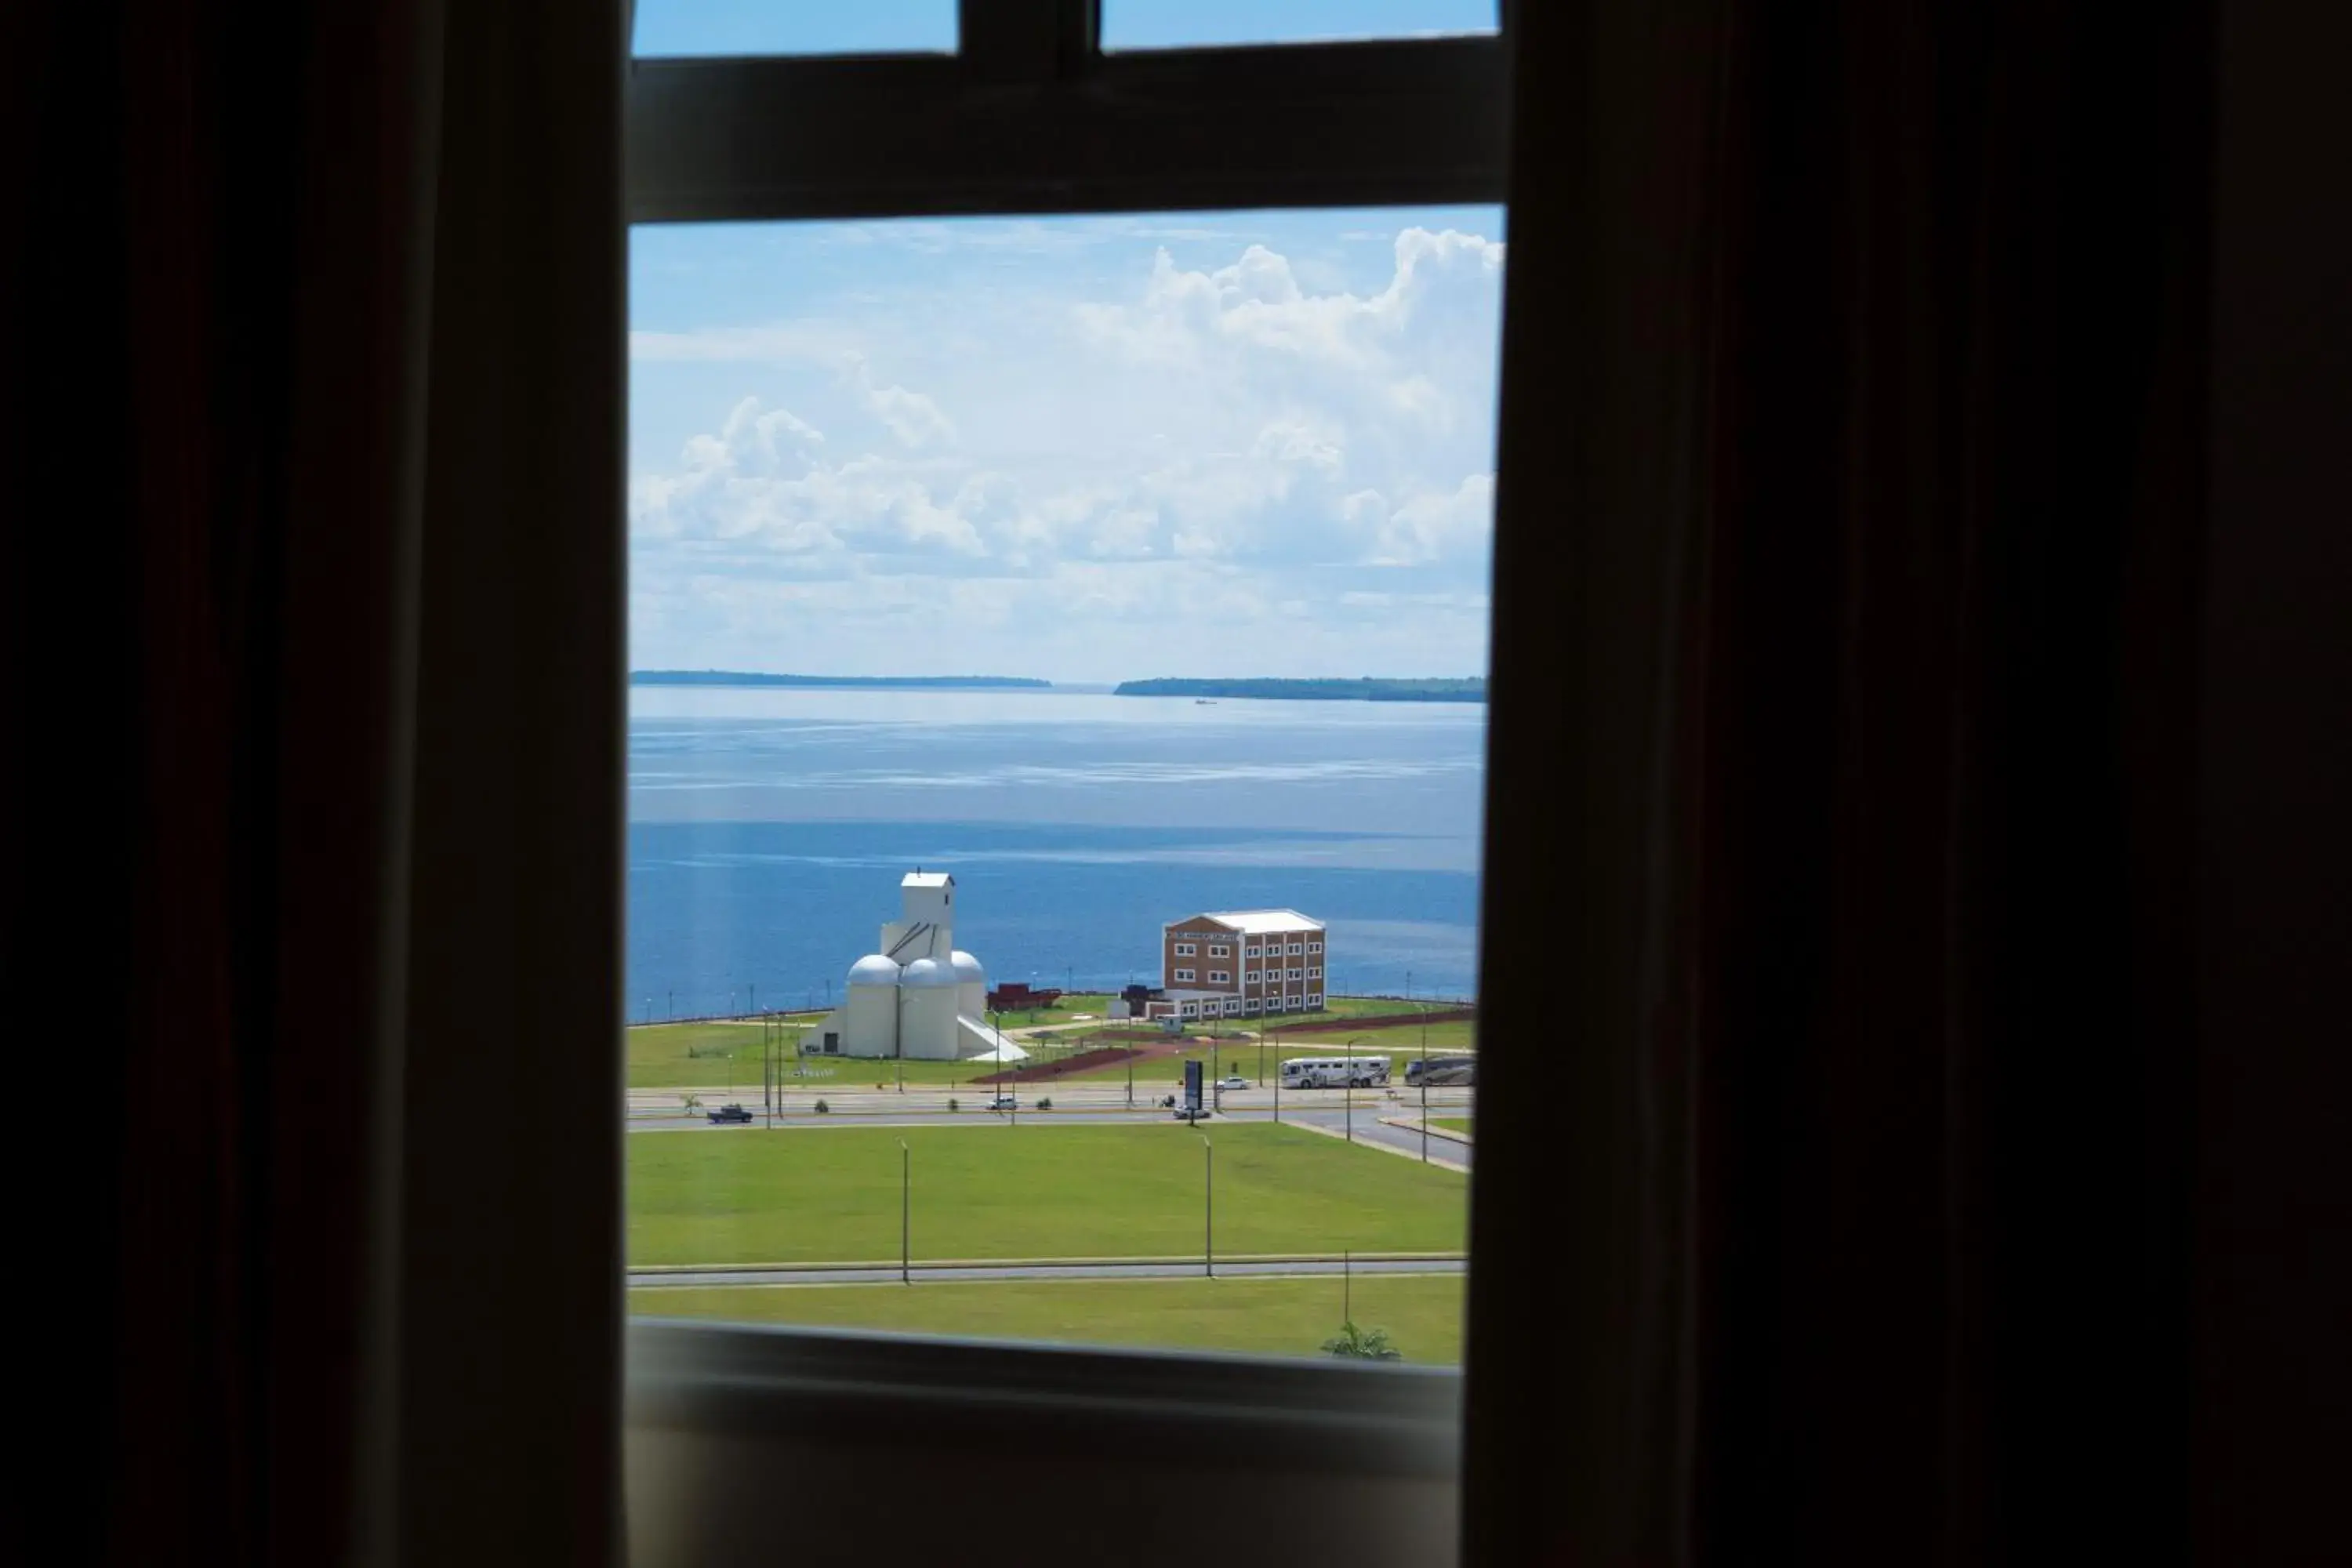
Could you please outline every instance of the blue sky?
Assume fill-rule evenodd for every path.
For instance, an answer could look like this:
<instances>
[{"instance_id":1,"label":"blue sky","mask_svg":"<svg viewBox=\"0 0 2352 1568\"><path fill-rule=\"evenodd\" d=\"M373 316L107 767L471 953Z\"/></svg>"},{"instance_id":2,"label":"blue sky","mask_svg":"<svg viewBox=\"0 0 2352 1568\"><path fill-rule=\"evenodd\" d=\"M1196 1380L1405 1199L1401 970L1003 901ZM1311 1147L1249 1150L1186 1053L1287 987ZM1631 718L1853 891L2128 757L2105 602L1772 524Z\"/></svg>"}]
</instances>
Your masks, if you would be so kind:
<instances>
[{"instance_id":1,"label":"blue sky","mask_svg":"<svg viewBox=\"0 0 2352 1568\"><path fill-rule=\"evenodd\" d=\"M637 0L635 47L642 54L814 53L945 50L954 47L956 0ZM1495 0L1103 0L1103 33L1106 47L1147 47L1215 43L1254 43L1493 30L1496 11Z\"/></svg>"},{"instance_id":2,"label":"blue sky","mask_svg":"<svg viewBox=\"0 0 2352 1568\"><path fill-rule=\"evenodd\" d=\"M637 668L719 668L835 674L1006 674L1087 682L1157 675L1464 675L1486 669L1503 215L1493 208L640 227L631 237L631 663Z\"/></svg>"}]
</instances>

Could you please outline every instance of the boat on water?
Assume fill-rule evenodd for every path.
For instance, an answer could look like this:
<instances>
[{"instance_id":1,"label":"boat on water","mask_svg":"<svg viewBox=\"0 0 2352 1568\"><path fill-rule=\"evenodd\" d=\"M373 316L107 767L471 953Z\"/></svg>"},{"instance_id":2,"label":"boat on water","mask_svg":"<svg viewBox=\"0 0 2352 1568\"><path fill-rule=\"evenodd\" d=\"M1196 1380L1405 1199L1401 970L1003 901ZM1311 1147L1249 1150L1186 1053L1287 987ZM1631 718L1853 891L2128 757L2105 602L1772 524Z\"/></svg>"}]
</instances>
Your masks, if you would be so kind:
<instances>
[{"instance_id":1,"label":"boat on water","mask_svg":"<svg viewBox=\"0 0 2352 1568\"><path fill-rule=\"evenodd\" d=\"M1204 699L1195 699L1194 700L1196 705L1215 705L1215 700Z\"/></svg>"}]
</instances>

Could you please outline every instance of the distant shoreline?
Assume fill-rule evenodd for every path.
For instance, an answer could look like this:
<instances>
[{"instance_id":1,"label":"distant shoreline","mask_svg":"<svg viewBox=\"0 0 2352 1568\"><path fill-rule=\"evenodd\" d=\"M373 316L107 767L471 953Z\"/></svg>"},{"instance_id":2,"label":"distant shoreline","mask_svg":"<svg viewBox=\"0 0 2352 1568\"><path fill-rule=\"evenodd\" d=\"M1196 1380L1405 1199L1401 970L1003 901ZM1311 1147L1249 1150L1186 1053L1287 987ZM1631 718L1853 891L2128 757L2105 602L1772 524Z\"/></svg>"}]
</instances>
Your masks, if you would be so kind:
<instances>
[{"instance_id":1,"label":"distant shoreline","mask_svg":"<svg viewBox=\"0 0 2352 1568\"><path fill-rule=\"evenodd\" d=\"M1113 690L1113 696L1189 698L1202 700L1360 700L1364 701L1483 703L1487 700L1484 678L1387 679L1186 679L1164 678L1120 682Z\"/></svg>"},{"instance_id":2,"label":"distant shoreline","mask_svg":"<svg viewBox=\"0 0 2352 1568\"><path fill-rule=\"evenodd\" d=\"M827 676L714 670L641 670L630 672L630 685L655 687L735 687L878 689L1051 689L1052 682L1041 679L991 676L926 676L893 677Z\"/></svg>"}]
</instances>

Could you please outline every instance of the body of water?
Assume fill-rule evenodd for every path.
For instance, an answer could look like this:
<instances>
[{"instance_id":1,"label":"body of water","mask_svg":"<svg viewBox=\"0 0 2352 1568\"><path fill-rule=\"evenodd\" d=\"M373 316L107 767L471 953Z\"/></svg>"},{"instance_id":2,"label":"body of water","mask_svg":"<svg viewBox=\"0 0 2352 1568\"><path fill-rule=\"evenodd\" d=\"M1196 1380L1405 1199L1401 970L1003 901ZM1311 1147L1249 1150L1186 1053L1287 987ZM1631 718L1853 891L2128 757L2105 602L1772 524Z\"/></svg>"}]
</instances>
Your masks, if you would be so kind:
<instances>
[{"instance_id":1,"label":"body of water","mask_svg":"<svg viewBox=\"0 0 2352 1568\"><path fill-rule=\"evenodd\" d=\"M634 688L631 692L627 1006L631 1018L824 1004L898 907L898 877L919 865L957 877L957 940L999 978L1091 989L1158 981L1160 924L1203 910L1289 905L1328 923L1330 990L1460 996L1473 994L1486 711L1480 705L1230 701L1125 698L1066 689L993 692Z\"/></svg>"}]
</instances>

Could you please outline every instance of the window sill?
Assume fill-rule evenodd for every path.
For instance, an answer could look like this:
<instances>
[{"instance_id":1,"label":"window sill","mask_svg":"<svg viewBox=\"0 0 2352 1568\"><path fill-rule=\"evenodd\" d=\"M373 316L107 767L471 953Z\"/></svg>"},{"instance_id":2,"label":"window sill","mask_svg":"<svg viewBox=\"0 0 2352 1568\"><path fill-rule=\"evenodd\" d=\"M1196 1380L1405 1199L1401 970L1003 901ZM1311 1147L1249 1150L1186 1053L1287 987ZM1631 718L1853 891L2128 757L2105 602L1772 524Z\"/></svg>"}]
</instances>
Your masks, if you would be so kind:
<instances>
[{"instance_id":1,"label":"window sill","mask_svg":"<svg viewBox=\"0 0 2352 1568\"><path fill-rule=\"evenodd\" d=\"M945 1552L951 1560L1089 1563L1196 1563L1209 1528L1227 1563L1444 1563L1454 1560L1462 1377L1449 1369L635 1320L627 1331L625 1433L633 1562L767 1563L787 1546L803 1562L853 1552L906 1561Z\"/></svg>"},{"instance_id":2,"label":"window sill","mask_svg":"<svg viewBox=\"0 0 2352 1568\"><path fill-rule=\"evenodd\" d=\"M877 1421L900 1433L909 1420L943 1437L958 1427L1020 1439L1033 1453L1066 1438L1090 1453L1116 1429L1125 1453L1168 1446L1191 1456L1211 1436L1222 1457L1299 1469L1453 1479L1458 1467L1461 1377L1454 1369L971 1340L638 1319L628 1329L626 1394L629 1425L790 1430L814 1421L836 1433L838 1421Z\"/></svg>"}]
</instances>

